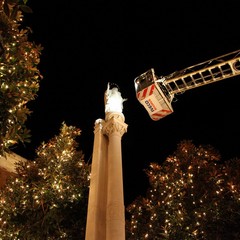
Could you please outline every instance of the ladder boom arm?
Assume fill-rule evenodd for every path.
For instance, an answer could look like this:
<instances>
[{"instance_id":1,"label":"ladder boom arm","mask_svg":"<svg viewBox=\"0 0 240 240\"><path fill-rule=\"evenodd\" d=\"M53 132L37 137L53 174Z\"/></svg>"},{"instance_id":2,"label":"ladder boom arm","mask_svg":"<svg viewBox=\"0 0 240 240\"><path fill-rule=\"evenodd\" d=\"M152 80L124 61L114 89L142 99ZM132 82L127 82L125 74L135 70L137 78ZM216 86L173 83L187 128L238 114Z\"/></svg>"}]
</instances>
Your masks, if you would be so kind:
<instances>
[{"instance_id":1,"label":"ladder boom arm","mask_svg":"<svg viewBox=\"0 0 240 240\"><path fill-rule=\"evenodd\" d=\"M215 82L228 78L240 75L240 51L235 51L235 52L219 57L185 69L181 71L176 72L164 78L166 79L163 83L171 94L179 93L201 86Z\"/></svg>"},{"instance_id":2,"label":"ladder boom arm","mask_svg":"<svg viewBox=\"0 0 240 240\"><path fill-rule=\"evenodd\" d=\"M150 69L134 79L135 90L137 99L145 108L149 114L151 118L155 121L159 120L173 112L173 109L171 103L176 93L181 93L191 89L239 75L240 75L240 50L218 57L190 67L184 69L180 71L177 71L169 75L161 77L156 76L153 68Z\"/></svg>"}]
</instances>

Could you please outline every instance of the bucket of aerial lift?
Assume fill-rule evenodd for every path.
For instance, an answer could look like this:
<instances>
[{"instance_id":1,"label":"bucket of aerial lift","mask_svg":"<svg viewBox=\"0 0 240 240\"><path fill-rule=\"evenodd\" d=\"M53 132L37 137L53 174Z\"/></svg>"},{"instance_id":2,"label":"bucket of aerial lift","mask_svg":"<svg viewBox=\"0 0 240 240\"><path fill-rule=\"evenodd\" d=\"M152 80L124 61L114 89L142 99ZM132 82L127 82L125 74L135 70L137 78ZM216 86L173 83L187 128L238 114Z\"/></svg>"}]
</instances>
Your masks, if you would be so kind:
<instances>
[{"instance_id":1,"label":"bucket of aerial lift","mask_svg":"<svg viewBox=\"0 0 240 240\"><path fill-rule=\"evenodd\" d=\"M136 94L138 101L144 106L152 120L157 121L170 114L174 111L171 105L170 95L161 81L157 81L158 79L156 76L153 68L151 68L151 69L140 75L140 76L136 77L134 81Z\"/></svg>"}]
</instances>

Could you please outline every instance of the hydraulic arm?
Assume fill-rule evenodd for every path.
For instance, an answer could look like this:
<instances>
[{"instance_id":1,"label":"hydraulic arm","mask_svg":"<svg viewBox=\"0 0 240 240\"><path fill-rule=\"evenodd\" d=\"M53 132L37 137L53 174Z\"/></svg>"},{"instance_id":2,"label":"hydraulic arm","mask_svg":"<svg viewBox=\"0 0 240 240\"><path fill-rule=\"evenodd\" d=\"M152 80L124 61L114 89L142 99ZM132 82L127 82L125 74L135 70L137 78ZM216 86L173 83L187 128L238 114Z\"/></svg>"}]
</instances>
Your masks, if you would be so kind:
<instances>
[{"instance_id":1,"label":"hydraulic arm","mask_svg":"<svg viewBox=\"0 0 240 240\"><path fill-rule=\"evenodd\" d=\"M148 112L151 118L156 121L172 113L173 109L171 103L176 93L181 93L188 90L235 76L240 75L240 50L238 50L221 56L184 69L180 71L176 71L169 75L161 77L157 77L155 74L154 69L151 69L137 77L134 81L135 85L136 95L139 101L145 108Z\"/></svg>"}]
</instances>

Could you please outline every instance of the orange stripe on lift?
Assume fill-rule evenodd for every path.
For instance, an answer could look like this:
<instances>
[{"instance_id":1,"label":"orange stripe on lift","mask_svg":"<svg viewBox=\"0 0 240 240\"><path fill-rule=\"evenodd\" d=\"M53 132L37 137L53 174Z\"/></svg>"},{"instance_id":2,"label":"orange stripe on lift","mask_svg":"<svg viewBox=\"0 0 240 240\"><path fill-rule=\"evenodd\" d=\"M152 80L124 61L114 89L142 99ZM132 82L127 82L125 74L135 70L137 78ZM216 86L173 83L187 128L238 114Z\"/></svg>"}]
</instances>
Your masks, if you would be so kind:
<instances>
[{"instance_id":1,"label":"orange stripe on lift","mask_svg":"<svg viewBox=\"0 0 240 240\"><path fill-rule=\"evenodd\" d=\"M149 95L151 95L153 92L155 88L155 85L153 83L152 86L151 86Z\"/></svg>"},{"instance_id":2,"label":"orange stripe on lift","mask_svg":"<svg viewBox=\"0 0 240 240\"><path fill-rule=\"evenodd\" d=\"M168 112L166 113L172 112L172 111L164 109L160 111L164 112Z\"/></svg>"},{"instance_id":3,"label":"orange stripe on lift","mask_svg":"<svg viewBox=\"0 0 240 240\"><path fill-rule=\"evenodd\" d=\"M142 97L145 98L148 90L148 88L145 88L143 91Z\"/></svg>"},{"instance_id":4,"label":"orange stripe on lift","mask_svg":"<svg viewBox=\"0 0 240 240\"><path fill-rule=\"evenodd\" d=\"M158 120L164 117L165 116L152 116L151 118L154 120Z\"/></svg>"},{"instance_id":5,"label":"orange stripe on lift","mask_svg":"<svg viewBox=\"0 0 240 240\"><path fill-rule=\"evenodd\" d=\"M155 116L164 117L165 115L164 114L156 113L152 115Z\"/></svg>"}]
</instances>

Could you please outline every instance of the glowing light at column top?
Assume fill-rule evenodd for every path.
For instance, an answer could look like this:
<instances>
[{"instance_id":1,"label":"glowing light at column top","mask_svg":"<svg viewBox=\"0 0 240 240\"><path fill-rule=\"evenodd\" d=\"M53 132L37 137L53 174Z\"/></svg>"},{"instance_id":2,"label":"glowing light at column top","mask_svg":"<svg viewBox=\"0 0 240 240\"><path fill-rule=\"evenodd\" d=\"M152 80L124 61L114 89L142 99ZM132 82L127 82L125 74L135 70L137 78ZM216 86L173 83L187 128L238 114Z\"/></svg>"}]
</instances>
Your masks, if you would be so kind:
<instances>
[{"instance_id":1,"label":"glowing light at column top","mask_svg":"<svg viewBox=\"0 0 240 240\"><path fill-rule=\"evenodd\" d=\"M117 112L122 113L123 107L123 102L127 100L122 98L121 93L117 87L112 87L114 88L110 89L110 85L108 82L107 91L106 89L104 97L105 107L105 113L113 112Z\"/></svg>"}]
</instances>

